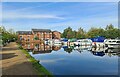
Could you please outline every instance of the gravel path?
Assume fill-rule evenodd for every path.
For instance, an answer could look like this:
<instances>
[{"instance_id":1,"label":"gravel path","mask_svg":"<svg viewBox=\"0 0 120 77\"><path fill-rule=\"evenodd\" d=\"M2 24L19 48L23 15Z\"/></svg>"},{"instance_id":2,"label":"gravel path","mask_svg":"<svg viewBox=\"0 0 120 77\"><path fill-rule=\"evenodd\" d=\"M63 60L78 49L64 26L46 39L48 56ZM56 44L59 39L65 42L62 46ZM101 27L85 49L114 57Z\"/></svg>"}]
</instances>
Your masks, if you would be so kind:
<instances>
[{"instance_id":1,"label":"gravel path","mask_svg":"<svg viewBox=\"0 0 120 77\"><path fill-rule=\"evenodd\" d=\"M24 53L20 52L22 51L20 50L15 42L13 42L7 45L8 46L3 47L2 52L0 52L0 56L2 53L2 60L0 60L0 62L2 62L2 74L5 75L37 75L37 74L34 68L33 68L31 63L29 62ZM1 67L1 64L0 65Z\"/></svg>"}]
</instances>

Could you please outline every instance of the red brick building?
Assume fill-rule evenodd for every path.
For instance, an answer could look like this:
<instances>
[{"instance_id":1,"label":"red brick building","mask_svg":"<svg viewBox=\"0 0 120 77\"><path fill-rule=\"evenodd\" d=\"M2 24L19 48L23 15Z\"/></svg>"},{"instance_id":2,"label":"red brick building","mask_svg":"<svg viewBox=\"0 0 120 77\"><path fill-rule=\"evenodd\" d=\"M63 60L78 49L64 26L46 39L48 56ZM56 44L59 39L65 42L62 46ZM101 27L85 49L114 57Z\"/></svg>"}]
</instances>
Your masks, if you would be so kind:
<instances>
[{"instance_id":1,"label":"red brick building","mask_svg":"<svg viewBox=\"0 0 120 77\"><path fill-rule=\"evenodd\" d=\"M52 31L48 29L32 29L32 33L33 33L35 39L40 39L38 40L42 39L40 40L52 39Z\"/></svg>"},{"instance_id":2,"label":"red brick building","mask_svg":"<svg viewBox=\"0 0 120 77\"><path fill-rule=\"evenodd\" d=\"M31 31L18 31L17 34L18 32L18 37L19 41L24 42L32 42L33 40L33 35Z\"/></svg>"},{"instance_id":3,"label":"red brick building","mask_svg":"<svg viewBox=\"0 0 120 77\"><path fill-rule=\"evenodd\" d=\"M40 48L40 45L44 45L44 40L55 39L60 39L61 37L60 38L61 33L56 31L53 31L53 32L49 29L32 29L32 31L19 31L17 32L18 36L18 42L20 42L21 46L25 49L34 49L35 45L38 44L39 44L39 46Z\"/></svg>"},{"instance_id":4,"label":"red brick building","mask_svg":"<svg viewBox=\"0 0 120 77\"><path fill-rule=\"evenodd\" d=\"M53 31L52 34L53 35L52 38L55 39L61 39L61 33L57 31Z\"/></svg>"}]
</instances>

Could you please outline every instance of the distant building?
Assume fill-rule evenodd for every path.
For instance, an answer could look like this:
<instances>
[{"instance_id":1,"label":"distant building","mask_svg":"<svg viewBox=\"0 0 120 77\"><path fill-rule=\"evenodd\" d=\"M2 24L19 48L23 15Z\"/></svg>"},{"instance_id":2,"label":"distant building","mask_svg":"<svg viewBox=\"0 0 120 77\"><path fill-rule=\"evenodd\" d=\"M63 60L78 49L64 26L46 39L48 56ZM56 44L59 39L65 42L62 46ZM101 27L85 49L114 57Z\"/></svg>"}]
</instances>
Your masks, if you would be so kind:
<instances>
[{"instance_id":1,"label":"distant building","mask_svg":"<svg viewBox=\"0 0 120 77\"><path fill-rule=\"evenodd\" d=\"M20 42L21 46L25 49L29 49L33 48L33 46L31 42L33 42L34 38L34 37L31 31L19 31L17 32L18 36L18 42Z\"/></svg>"},{"instance_id":2,"label":"distant building","mask_svg":"<svg viewBox=\"0 0 120 77\"><path fill-rule=\"evenodd\" d=\"M49 29L32 29L32 31L17 31L18 37L18 41L21 45L23 48L28 49L34 49L35 45L34 43L37 43L43 45L44 44L44 40L55 39L60 39L61 37L60 38L61 33L57 31L53 31L53 32Z\"/></svg>"},{"instance_id":3,"label":"distant building","mask_svg":"<svg viewBox=\"0 0 120 77\"><path fill-rule=\"evenodd\" d=\"M51 39L52 39L52 31L48 29L32 29L32 34L33 32L34 38L38 39L37 38L42 40Z\"/></svg>"},{"instance_id":4,"label":"distant building","mask_svg":"<svg viewBox=\"0 0 120 77\"><path fill-rule=\"evenodd\" d=\"M17 32L18 36L18 40L22 42L29 42L33 41L33 35L31 31L19 31Z\"/></svg>"},{"instance_id":5,"label":"distant building","mask_svg":"<svg viewBox=\"0 0 120 77\"><path fill-rule=\"evenodd\" d=\"M57 31L53 31L52 34L53 35L52 38L55 39L61 39L61 33Z\"/></svg>"}]
</instances>

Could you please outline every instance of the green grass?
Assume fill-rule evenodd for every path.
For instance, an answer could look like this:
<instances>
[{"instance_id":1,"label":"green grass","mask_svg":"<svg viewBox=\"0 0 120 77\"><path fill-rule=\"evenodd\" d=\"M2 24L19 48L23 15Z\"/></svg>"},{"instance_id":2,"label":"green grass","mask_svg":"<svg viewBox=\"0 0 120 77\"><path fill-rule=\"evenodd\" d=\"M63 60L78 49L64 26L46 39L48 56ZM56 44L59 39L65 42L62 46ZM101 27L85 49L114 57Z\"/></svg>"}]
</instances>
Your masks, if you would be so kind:
<instances>
[{"instance_id":1,"label":"green grass","mask_svg":"<svg viewBox=\"0 0 120 77\"><path fill-rule=\"evenodd\" d=\"M39 61L38 61L28 53L28 51L24 49L20 46L19 45L19 49L23 50L22 51L26 56L32 64L35 70L38 74L39 75L41 76L39 77L47 75L45 76L49 77L53 77L52 73L51 73L45 68L40 64L39 65Z\"/></svg>"}]
</instances>

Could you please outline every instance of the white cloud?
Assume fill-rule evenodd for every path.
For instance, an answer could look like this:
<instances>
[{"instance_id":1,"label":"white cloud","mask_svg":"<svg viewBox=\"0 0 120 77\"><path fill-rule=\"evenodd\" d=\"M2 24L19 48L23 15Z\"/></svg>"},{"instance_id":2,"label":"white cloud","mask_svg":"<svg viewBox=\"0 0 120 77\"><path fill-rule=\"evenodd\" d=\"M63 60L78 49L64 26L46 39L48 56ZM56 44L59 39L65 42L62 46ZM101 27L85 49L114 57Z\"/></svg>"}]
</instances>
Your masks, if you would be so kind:
<instances>
[{"instance_id":1,"label":"white cloud","mask_svg":"<svg viewBox=\"0 0 120 77\"><path fill-rule=\"evenodd\" d=\"M40 60L40 62L45 63L55 62L60 61L65 59L63 58L57 58L59 59L54 59L44 60Z\"/></svg>"},{"instance_id":2,"label":"white cloud","mask_svg":"<svg viewBox=\"0 0 120 77\"><path fill-rule=\"evenodd\" d=\"M54 15L40 15L42 14L36 15L18 15L20 14L16 15L15 14L13 15L4 15L3 18L4 18L8 19L6 18L15 19L25 18L30 19L63 19L65 18Z\"/></svg>"},{"instance_id":3,"label":"white cloud","mask_svg":"<svg viewBox=\"0 0 120 77\"><path fill-rule=\"evenodd\" d=\"M54 15L25 15L22 17L27 18L34 18L32 19L37 18L39 19L40 17L41 19L46 18L44 19L50 18L59 19L63 19L65 18Z\"/></svg>"}]
</instances>

